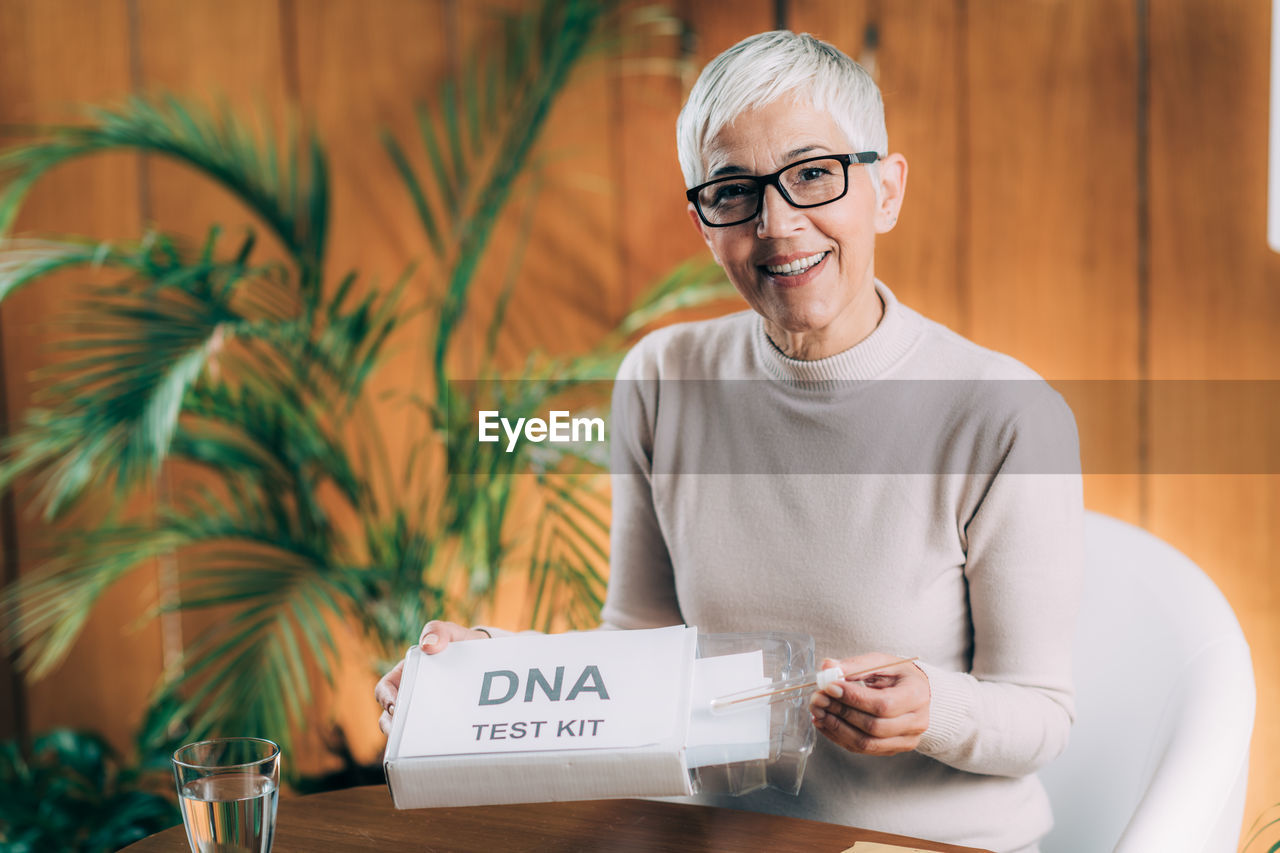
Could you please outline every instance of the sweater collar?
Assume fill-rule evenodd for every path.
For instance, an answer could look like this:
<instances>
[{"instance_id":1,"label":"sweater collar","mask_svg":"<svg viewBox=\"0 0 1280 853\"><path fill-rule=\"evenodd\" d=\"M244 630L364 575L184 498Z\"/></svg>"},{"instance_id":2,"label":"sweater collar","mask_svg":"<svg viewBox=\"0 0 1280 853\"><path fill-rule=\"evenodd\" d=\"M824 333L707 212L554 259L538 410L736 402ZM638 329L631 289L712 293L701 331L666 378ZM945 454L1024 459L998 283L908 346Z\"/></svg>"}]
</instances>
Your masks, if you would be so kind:
<instances>
[{"instance_id":1,"label":"sweater collar","mask_svg":"<svg viewBox=\"0 0 1280 853\"><path fill-rule=\"evenodd\" d=\"M872 333L849 349L825 358L814 360L798 360L785 355L767 335L763 317L757 315L754 319L756 356L771 376L782 381L819 382L835 380L873 379L883 374L906 353L918 338L921 330L917 315L899 303L890 289L877 278L875 286L884 306L883 316Z\"/></svg>"}]
</instances>

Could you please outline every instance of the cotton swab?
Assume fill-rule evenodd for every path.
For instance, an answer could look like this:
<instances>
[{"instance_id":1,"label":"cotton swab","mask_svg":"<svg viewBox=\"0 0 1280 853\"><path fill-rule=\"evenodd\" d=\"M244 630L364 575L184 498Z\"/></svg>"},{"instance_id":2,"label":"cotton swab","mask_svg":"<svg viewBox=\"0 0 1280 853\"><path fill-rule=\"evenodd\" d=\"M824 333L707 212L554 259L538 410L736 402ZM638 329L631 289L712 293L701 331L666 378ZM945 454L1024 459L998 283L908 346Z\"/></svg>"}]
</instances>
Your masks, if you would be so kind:
<instances>
[{"instance_id":1,"label":"cotton swab","mask_svg":"<svg viewBox=\"0 0 1280 853\"><path fill-rule=\"evenodd\" d=\"M825 669L815 674L806 674L760 687L740 691L713 699L711 703L712 714L722 714L782 701L781 697L810 689L821 690L838 681L862 681L865 677L895 666L916 661L918 656L901 659L846 675L839 666Z\"/></svg>"}]
</instances>

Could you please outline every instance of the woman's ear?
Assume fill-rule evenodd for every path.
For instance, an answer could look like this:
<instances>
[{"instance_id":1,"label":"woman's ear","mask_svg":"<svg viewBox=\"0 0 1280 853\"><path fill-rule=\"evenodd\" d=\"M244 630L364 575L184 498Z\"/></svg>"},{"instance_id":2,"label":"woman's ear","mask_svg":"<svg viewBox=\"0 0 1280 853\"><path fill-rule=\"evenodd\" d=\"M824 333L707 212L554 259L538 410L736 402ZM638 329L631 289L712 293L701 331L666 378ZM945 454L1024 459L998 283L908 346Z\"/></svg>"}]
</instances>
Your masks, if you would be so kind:
<instances>
[{"instance_id":1,"label":"woman's ear","mask_svg":"<svg viewBox=\"0 0 1280 853\"><path fill-rule=\"evenodd\" d=\"M907 179L908 165L904 155L895 153L889 155L878 163L876 167L880 184L875 221L876 233L886 233L895 227L903 201Z\"/></svg>"},{"instance_id":2,"label":"woman's ear","mask_svg":"<svg viewBox=\"0 0 1280 853\"><path fill-rule=\"evenodd\" d=\"M704 224L698 214L694 206L691 202L687 204L687 212L696 230L697 230L709 249L716 264L724 267L715 251L710 238L711 229Z\"/></svg>"}]
</instances>

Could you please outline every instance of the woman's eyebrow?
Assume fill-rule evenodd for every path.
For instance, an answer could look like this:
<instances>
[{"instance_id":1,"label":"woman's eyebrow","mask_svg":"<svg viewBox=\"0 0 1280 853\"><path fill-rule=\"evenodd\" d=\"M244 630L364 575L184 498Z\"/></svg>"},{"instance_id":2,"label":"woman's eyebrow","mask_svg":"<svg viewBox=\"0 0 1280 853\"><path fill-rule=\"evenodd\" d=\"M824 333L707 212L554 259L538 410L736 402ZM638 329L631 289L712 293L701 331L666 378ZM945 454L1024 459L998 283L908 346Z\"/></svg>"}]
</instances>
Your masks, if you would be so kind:
<instances>
[{"instance_id":1,"label":"woman's eyebrow","mask_svg":"<svg viewBox=\"0 0 1280 853\"><path fill-rule=\"evenodd\" d=\"M782 156L783 161L790 162L805 154L817 151L829 151L826 146L814 144L791 150Z\"/></svg>"},{"instance_id":2,"label":"woman's eyebrow","mask_svg":"<svg viewBox=\"0 0 1280 853\"><path fill-rule=\"evenodd\" d=\"M815 144L794 149L785 153L781 159L786 162L790 162L808 153L816 151L828 151L827 146ZM709 173L708 178L712 179L727 175L735 175L748 173L745 168L737 165L729 164L718 168Z\"/></svg>"},{"instance_id":3,"label":"woman's eyebrow","mask_svg":"<svg viewBox=\"0 0 1280 853\"><path fill-rule=\"evenodd\" d=\"M740 166L731 164L717 168L708 175L709 180L719 177L727 175L746 174L747 170Z\"/></svg>"}]
</instances>

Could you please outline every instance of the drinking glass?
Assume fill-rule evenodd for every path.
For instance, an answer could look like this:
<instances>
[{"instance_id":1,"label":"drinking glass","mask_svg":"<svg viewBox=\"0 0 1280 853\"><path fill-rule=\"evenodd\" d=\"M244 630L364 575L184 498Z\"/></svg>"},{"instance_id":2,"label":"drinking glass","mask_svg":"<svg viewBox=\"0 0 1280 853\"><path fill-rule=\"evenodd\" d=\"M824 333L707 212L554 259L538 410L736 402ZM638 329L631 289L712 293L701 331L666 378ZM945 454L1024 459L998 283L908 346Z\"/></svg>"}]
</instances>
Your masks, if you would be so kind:
<instances>
[{"instance_id":1,"label":"drinking glass","mask_svg":"<svg viewBox=\"0 0 1280 853\"><path fill-rule=\"evenodd\" d=\"M277 744L264 739L240 737L204 741L183 746L173 754L172 765L188 840L193 853L270 853L276 819L280 752Z\"/></svg>"}]
</instances>

